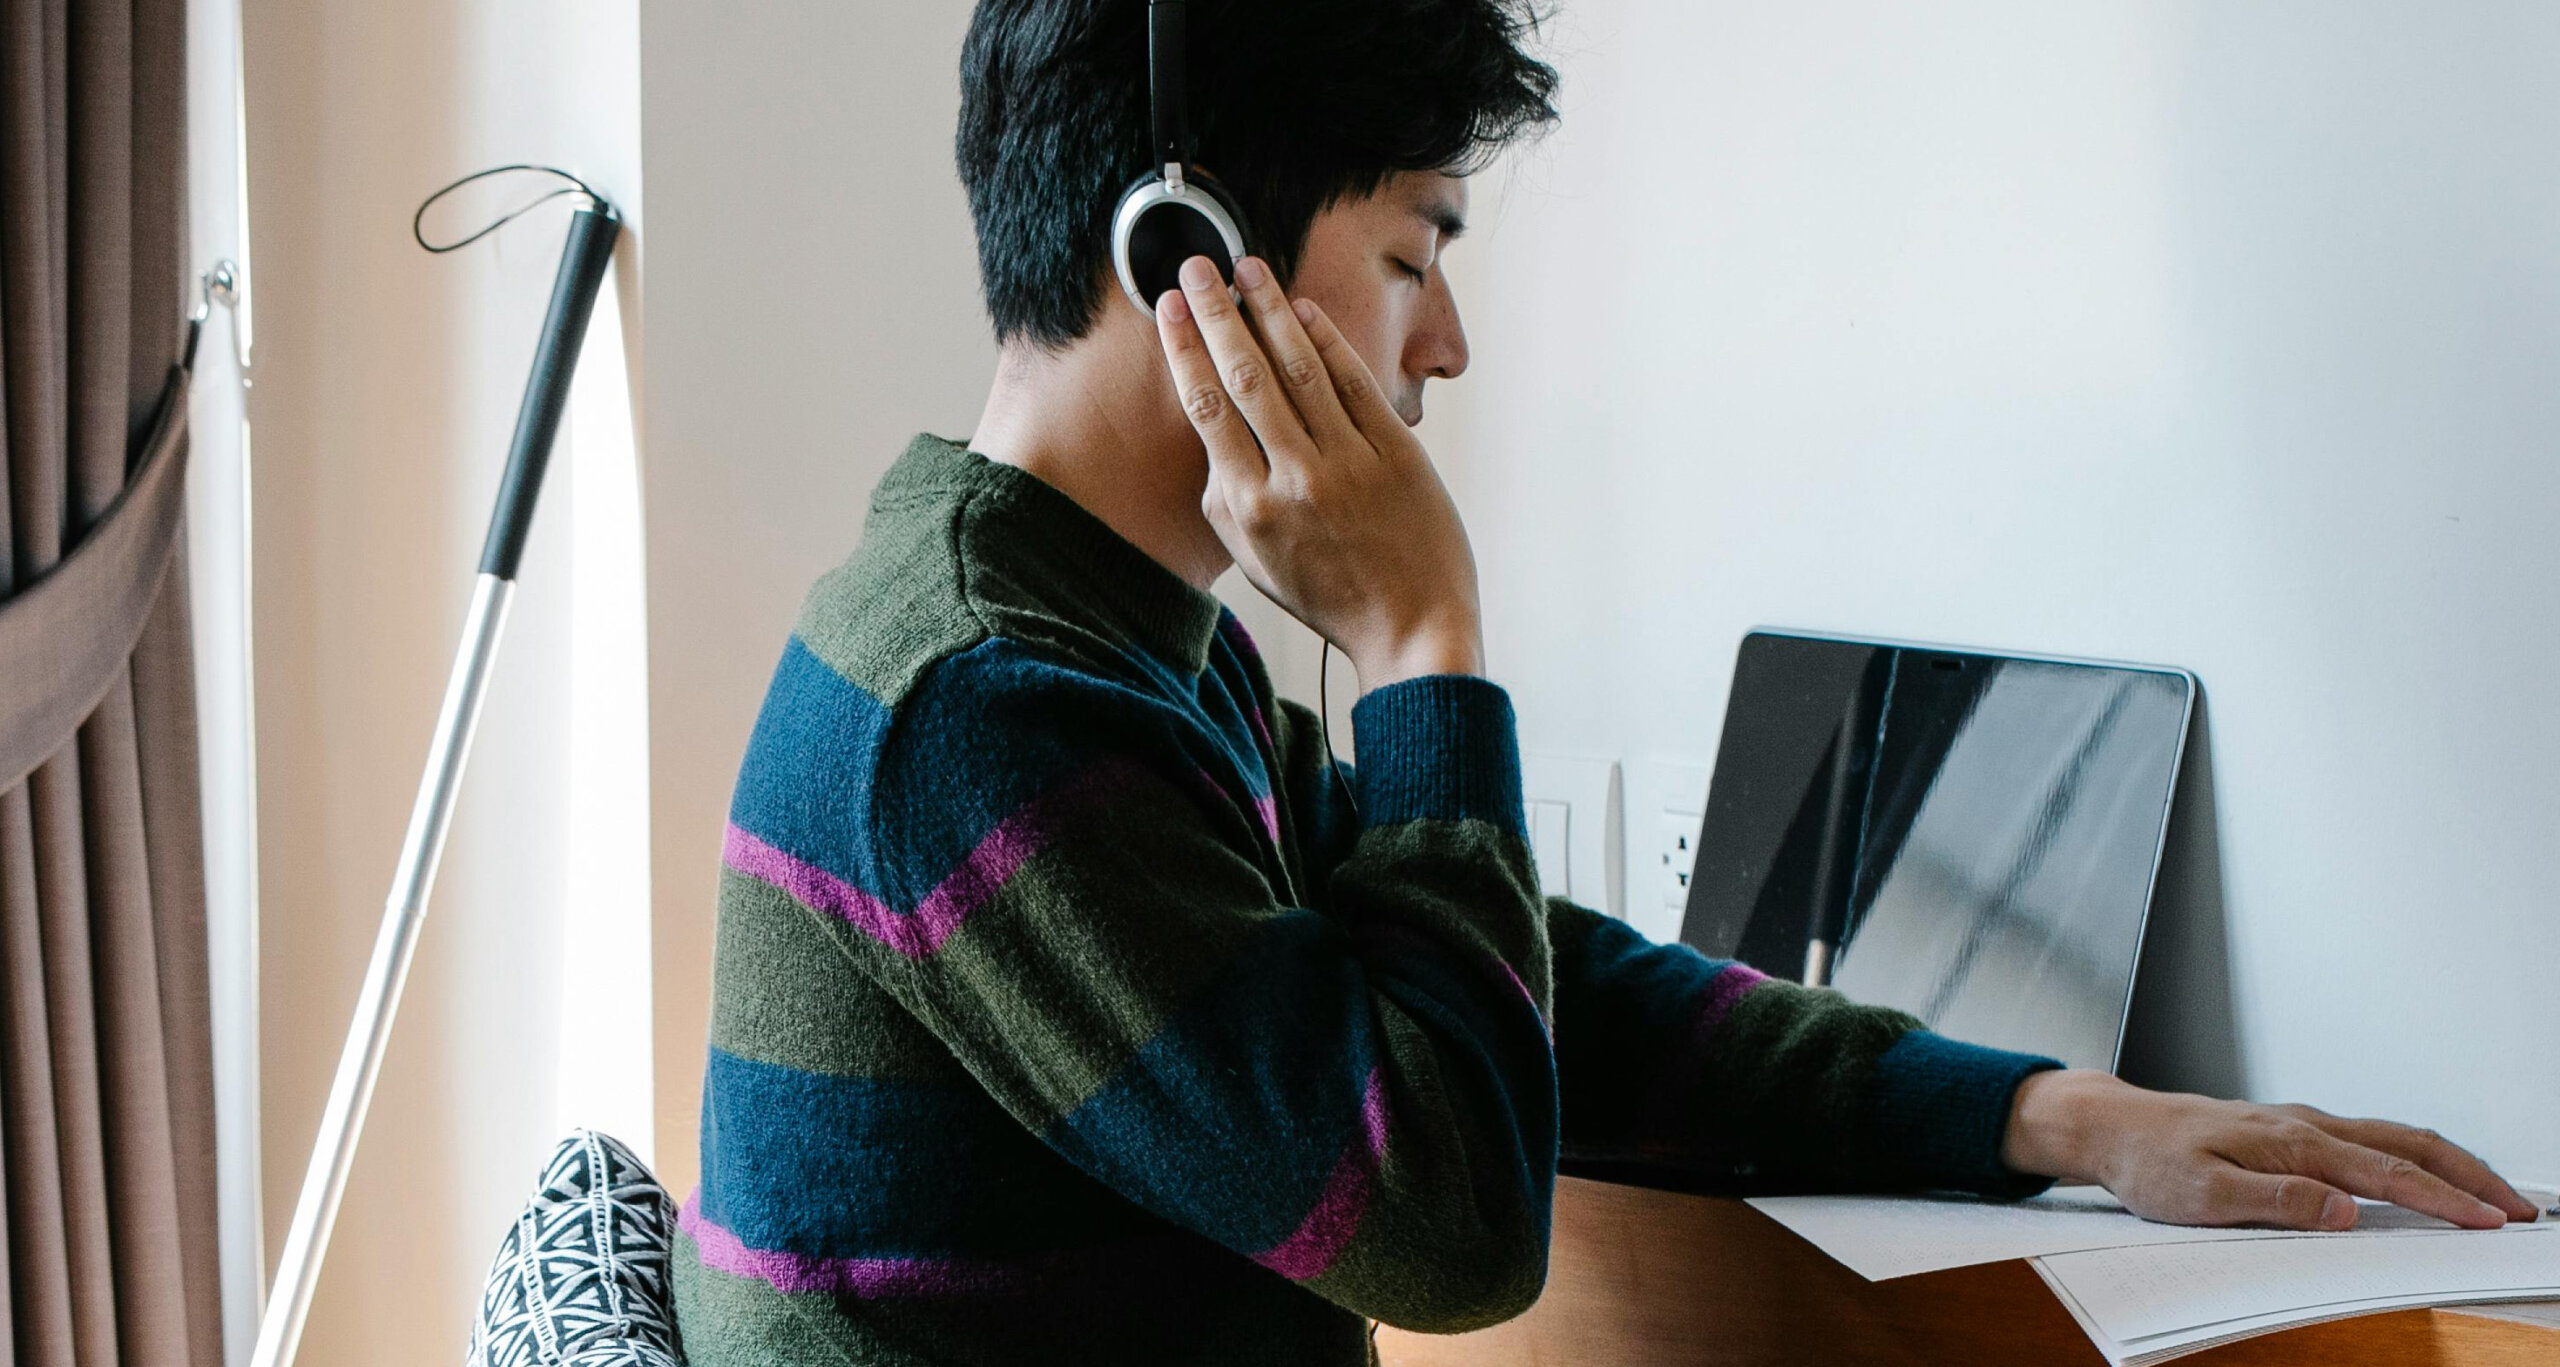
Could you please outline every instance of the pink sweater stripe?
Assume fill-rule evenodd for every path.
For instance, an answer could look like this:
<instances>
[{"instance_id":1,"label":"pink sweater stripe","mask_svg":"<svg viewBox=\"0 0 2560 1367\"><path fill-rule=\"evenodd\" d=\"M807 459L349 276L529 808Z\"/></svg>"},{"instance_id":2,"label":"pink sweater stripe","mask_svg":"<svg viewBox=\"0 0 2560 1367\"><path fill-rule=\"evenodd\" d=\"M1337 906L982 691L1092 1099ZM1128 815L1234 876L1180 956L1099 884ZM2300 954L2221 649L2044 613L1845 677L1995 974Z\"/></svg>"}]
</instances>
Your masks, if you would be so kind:
<instances>
[{"instance_id":1,"label":"pink sweater stripe","mask_svg":"<svg viewBox=\"0 0 2560 1367\"><path fill-rule=\"evenodd\" d=\"M993 827L910 912L900 913L880 898L769 843L734 823L727 827L722 855L728 869L776 888L813 909L839 917L911 960L934 954L968 917L986 905L1022 865L1046 846L1060 809L1099 795L1122 771L1107 765L1032 800Z\"/></svg>"},{"instance_id":2,"label":"pink sweater stripe","mask_svg":"<svg viewBox=\"0 0 2560 1367\"><path fill-rule=\"evenodd\" d=\"M1292 1280L1309 1281L1329 1269L1355 1235L1373 1195L1384 1154L1388 1122L1387 1105L1380 1073L1373 1067L1365 1087L1362 1112L1362 1132L1345 1149L1319 1198L1300 1227L1279 1244L1255 1256L1255 1261Z\"/></svg>"}]
</instances>

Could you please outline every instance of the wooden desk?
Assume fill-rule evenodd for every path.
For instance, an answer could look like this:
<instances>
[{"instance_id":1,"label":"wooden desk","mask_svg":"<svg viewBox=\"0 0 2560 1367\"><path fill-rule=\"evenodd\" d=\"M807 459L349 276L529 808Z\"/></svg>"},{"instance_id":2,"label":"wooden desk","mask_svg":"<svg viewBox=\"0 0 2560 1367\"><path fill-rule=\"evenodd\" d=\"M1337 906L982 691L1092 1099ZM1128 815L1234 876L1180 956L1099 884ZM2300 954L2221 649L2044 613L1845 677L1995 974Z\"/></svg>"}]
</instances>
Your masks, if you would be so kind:
<instances>
[{"instance_id":1,"label":"wooden desk","mask_svg":"<svg viewBox=\"0 0 2560 1367\"><path fill-rule=\"evenodd\" d=\"M1892 1367L1938 1364L2106 1367L2103 1359L2025 1262L2017 1260L1870 1284L1741 1202L1564 1177L1558 1184L1549 1280L1543 1298L1526 1316L1477 1334L1442 1338L1382 1330L1378 1341L1386 1367L1691 1367L1805 1363ZM2403 1311L2286 1331L2179 1359L2203 1367L2560 1367L2560 1331L2448 1312Z\"/></svg>"}]
</instances>

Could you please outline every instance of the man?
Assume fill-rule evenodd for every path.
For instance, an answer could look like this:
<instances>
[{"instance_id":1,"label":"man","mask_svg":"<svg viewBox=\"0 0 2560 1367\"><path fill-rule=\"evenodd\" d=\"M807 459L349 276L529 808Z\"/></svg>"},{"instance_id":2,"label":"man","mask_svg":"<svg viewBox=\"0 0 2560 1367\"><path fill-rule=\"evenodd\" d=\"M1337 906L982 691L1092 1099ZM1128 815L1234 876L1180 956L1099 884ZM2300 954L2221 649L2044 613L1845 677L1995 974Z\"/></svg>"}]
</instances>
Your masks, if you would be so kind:
<instances>
[{"instance_id":1,"label":"man","mask_svg":"<svg viewBox=\"0 0 2560 1367\"><path fill-rule=\"evenodd\" d=\"M1812 1183L2030 1193L2056 1177L2105 1182L2135 1210L2168 1220L2344 1227L2361 1193L2482 1227L2533 1209L2475 1159L2434 1136L2382 1122L2144 1092L2101 1075L1937 1038L1906 1017L1760 977L1535 893L1508 700L1485 674L1471 552L1456 513L1413 434L1427 380L1461 374L1469 357L1440 257L1464 225L1467 169L1552 117L1553 72L1522 53L1523 0L1196 2L1190 53L1198 164L1222 177L1261 240L1228 287L1198 258L1148 318L1119 299L1107 253L1115 196L1148 162L1140 0L981 0L963 54L959 152L1002 360L969 446L921 436L878 487L859 548L809 595L743 764L726 844L700 1192L686 1207L677 1259L681 1326L695 1363L1361 1362L1369 1320L1454 1332L1517 1315L1539 1295L1560 1150ZM1230 565L1347 654L1360 679L1351 774L1336 770L1314 713L1276 699L1248 638L1206 589Z\"/></svg>"}]
</instances>

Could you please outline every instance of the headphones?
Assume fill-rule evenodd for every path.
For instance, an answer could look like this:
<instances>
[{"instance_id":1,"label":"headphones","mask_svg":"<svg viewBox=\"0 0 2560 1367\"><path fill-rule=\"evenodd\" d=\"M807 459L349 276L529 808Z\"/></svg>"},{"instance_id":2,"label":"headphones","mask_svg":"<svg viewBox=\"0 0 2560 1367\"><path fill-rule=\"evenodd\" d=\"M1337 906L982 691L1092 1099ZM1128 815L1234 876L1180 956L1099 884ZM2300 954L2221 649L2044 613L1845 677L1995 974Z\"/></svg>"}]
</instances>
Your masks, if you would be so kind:
<instances>
[{"instance_id":1,"label":"headphones","mask_svg":"<svg viewBox=\"0 0 2560 1367\"><path fill-rule=\"evenodd\" d=\"M1241 210L1214 180L1187 165L1185 64L1186 0L1148 0L1148 65L1154 160L1158 164L1123 193L1112 221L1112 258L1123 292L1139 310L1153 316L1155 302L1166 291L1179 288L1178 267L1193 255L1208 257L1232 286L1235 261L1248 252Z\"/></svg>"}]
</instances>

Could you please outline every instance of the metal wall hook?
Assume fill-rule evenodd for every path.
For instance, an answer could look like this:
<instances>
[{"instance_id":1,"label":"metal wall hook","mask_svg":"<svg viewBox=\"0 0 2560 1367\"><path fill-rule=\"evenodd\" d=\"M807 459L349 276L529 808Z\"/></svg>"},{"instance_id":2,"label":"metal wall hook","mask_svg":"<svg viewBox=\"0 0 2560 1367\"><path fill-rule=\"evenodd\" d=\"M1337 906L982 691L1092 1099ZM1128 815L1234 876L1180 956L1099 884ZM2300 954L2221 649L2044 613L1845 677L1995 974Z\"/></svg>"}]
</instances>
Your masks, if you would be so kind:
<instances>
[{"instance_id":1,"label":"metal wall hook","mask_svg":"<svg viewBox=\"0 0 2560 1367\"><path fill-rule=\"evenodd\" d=\"M201 336L214 304L219 303L230 313L234 357L244 389L250 383L249 336L245 278L239 266L230 258L220 258L199 276L199 301L189 316L180 365L192 373Z\"/></svg>"}]
</instances>

